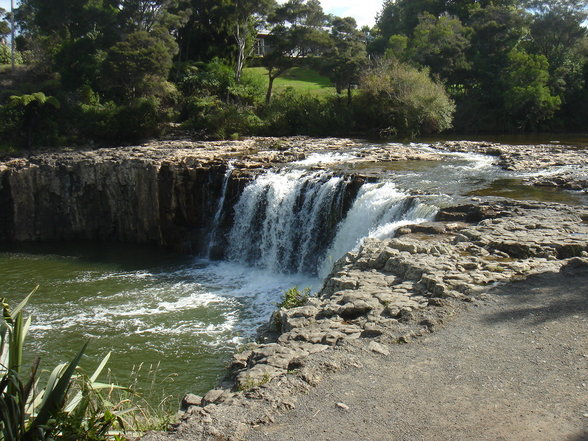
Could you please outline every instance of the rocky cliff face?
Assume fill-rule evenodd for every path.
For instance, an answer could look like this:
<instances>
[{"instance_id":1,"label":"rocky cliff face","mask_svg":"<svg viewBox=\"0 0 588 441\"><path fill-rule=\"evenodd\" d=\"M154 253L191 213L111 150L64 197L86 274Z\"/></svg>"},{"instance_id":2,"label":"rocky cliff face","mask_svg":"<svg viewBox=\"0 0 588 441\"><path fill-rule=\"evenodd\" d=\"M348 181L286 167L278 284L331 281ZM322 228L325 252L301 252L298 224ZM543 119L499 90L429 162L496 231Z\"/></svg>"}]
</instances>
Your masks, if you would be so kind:
<instances>
[{"instance_id":1,"label":"rocky cliff face","mask_svg":"<svg viewBox=\"0 0 588 441\"><path fill-rule=\"evenodd\" d=\"M93 240L151 244L195 252L205 240L228 162L213 157L196 160L187 156L171 155L166 159L145 155L145 151L124 151L114 156L103 151L62 155L41 155L33 158L13 160L0 165L0 242ZM242 174L234 177L227 189L228 197L236 198L250 175Z\"/></svg>"},{"instance_id":2,"label":"rocky cliff face","mask_svg":"<svg viewBox=\"0 0 588 441\"><path fill-rule=\"evenodd\" d=\"M159 142L145 146L42 154L0 162L0 242L53 241L103 241L147 244L162 246L196 254L206 251L212 221L218 208L221 191L225 192L225 211L219 220L219 236L223 237L232 224L232 209L246 184L268 167L304 158L307 151L321 146L321 141L300 139L281 141L263 138L243 141L194 143L187 141ZM353 145L353 141L337 140L323 140L329 148L340 148L345 141ZM223 185L230 160L235 166L229 181ZM222 242L215 252L216 258L222 256Z\"/></svg>"}]
</instances>

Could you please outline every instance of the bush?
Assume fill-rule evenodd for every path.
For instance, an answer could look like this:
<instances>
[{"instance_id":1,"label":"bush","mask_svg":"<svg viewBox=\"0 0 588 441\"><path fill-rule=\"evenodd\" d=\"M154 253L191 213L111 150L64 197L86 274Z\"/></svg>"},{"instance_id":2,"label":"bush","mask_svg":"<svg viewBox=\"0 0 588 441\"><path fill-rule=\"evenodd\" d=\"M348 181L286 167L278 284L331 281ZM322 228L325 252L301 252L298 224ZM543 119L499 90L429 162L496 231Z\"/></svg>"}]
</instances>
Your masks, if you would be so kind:
<instances>
[{"instance_id":1,"label":"bush","mask_svg":"<svg viewBox=\"0 0 588 441\"><path fill-rule=\"evenodd\" d=\"M303 306L306 302L310 296L311 290L309 287L305 288L301 291L296 287L294 287L284 291L282 301L276 305L280 308L290 309L296 307Z\"/></svg>"},{"instance_id":2,"label":"bush","mask_svg":"<svg viewBox=\"0 0 588 441\"><path fill-rule=\"evenodd\" d=\"M139 142L160 135L166 122L170 117L169 113L161 106L158 98L154 97L139 98L126 105L118 105L111 101L104 103L95 102L78 105L77 119L73 123L78 131L78 141L91 140L101 142L125 142L130 143Z\"/></svg>"},{"instance_id":3,"label":"bush","mask_svg":"<svg viewBox=\"0 0 588 441\"><path fill-rule=\"evenodd\" d=\"M354 125L352 108L346 104L346 99L337 96L320 98L309 95L298 94L294 89L288 88L283 92L274 96L270 103L262 108L260 114L265 123L263 131L266 135L279 136L306 135L312 136L341 135L349 134Z\"/></svg>"},{"instance_id":4,"label":"bush","mask_svg":"<svg viewBox=\"0 0 588 441\"><path fill-rule=\"evenodd\" d=\"M11 64L12 60L11 52L11 48L7 45L0 43L0 64ZM21 53L15 50L15 64L23 64L23 58Z\"/></svg>"},{"instance_id":5,"label":"bush","mask_svg":"<svg viewBox=\"0 0 588 441\"><path fill-rule=\"evenodd\" d=\"M131 389L97 381L109 359L109 353L91 375L86 375L78 366L87 346L87 342L70 363L63 363L55 367L48 376L46 386L42 388L37 374L40 362L37 358L28 373L24 374L23 364L25 340L32 318L24 319L23 310L34 291L12 310L4 298L0 299L0 441L49 441L55 439L66 441L99 441L129 439L121 435L131 428L135 438L138 430L165 430L173 418L172 413L165 410L165 400L156 410L144 400L138 400Z\"/></svg>"},{"instance_id":6,"label":"bush","mask_svg":"<svg viewBox=\"0 0 588 441\"><path fill-rule=\"evenodd\" d=\"M361 93L354 103L358 120L359 127L368 131L376 131L382 135L390 135L406 137L412 137L422 134L438 132L448 129L452 126L452 120L455 109L455 104L450 98L441 84L432 80L427 70L420 70L392 59L388 59L380 62L363 74L360 83Z\"/></svg>"},{"instance_id":7,"label":"bush","mask_svg":"<svg viewBox=\"0 0 588 441\"><path fill-rule=\"evenodd\" d=\"M0 441L17 441L26 440L37 441L54 439L58 434L62 439L89 440L105 440L109 430L121 422L116 413L102 398L98 391L100 387L117 388L113 385L100 385L96 380L108 360L108 355L90 377L76 372L87 343L71 362L58 365L49 376L45 388L39 390L37 375L39 360L34 362L29 375L23 375L23 355L24 343L32 318L24 319L23 310L32 293L12 311L4 299L0 299L2 314L0 327Z\"/></svg>"},{"instance_id":8,"label":"bush","mask_svg":"<svg viewBox=\"0 0 588 441\"><path fill-rule=\"evenodd\" d=\"M12 95L6 104L0 107L0 137L12 147L21 147L32 148L41 146L56 145L61 141L58 121L60 116L61 102L54 97L45 95L42 91L30 94Z\"/></svg>"},{"instance_id":9,"label":"bush","mask_svg":"<svg viewBox=\"0 0 588 441\"><path fill-rule=\"evenodd\" d=\"M198 63L184 67L184 71L180 76L178 82L178 86L183 95L188 98L201 97L215 97L226 103L245 105L252 105L259 102L263 99L264 89L263 79L256 75L248 72L244 72L239 83L236 82L235 75L233 68L218 60L214 60L209 63Z\"/></svg>"},{"instance_id":10,"label":"bush","mask_svg":"<svg viewBox=\"0 0 588 441\"><path fill-rule=\"evenodd\" d=\"M189 115L188 119L183 123L183 126L197 131L200 136L216 139L226 139L230 137L234 138L239 136L256 134L263 123L258 116L254 113L252 108L235 104L225 103L220 100L215 96L210 96L201 98L193 97L187 101L185 112Z\"/></svg>"}]
</instances>

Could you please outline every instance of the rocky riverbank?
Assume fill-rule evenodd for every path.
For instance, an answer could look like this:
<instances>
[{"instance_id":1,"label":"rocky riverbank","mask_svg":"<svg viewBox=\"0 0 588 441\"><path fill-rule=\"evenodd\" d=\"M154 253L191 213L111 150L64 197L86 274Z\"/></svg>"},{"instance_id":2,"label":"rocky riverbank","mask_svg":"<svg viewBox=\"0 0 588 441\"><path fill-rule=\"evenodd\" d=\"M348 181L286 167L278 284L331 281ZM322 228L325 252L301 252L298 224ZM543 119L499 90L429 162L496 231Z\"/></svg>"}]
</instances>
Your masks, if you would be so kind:
<instances>
[{"instance_id":1,"label":"rocky riverbank","mask_svg":"<svg viewBox=\"0 0 588 441\"><path fill-rule=\"evenodd\" d=\"M341 355L367 351L388 355L391 345L406 343L436 330L465 305L480 301L488 289L500 283L526 278L533 274L559 270L562 265L588 260L588 209L554 204L516 202L508 200L494 200L452 207L439 212L437 222L403 227L395 238L386 240L368 240L357 253L350 253L338 262L316 298L310 298L304 306L276 311L264 336L265 342L235 356L231 366L232 375L222 387L211 391L203 397L188 395L184 401L185 415L170 435L150 434L145 439L149 441L164 439L238 440L252 427L271 422L279 414L296 406L296 397L319 383L324 376L355 362L356 357Z\"/></svg>"},{"instance_id":2,"label":"rocky riverbank","mask_svg":"<svg viewBox=\"0 0 588 441\"><path fill-rule=\"evenodd\" d=\"M523 182L530 185L552 187L578 191L588 192L588 151L584 148L566 146L553 144L543 145L505 145L496 143L480 142L457 141L438 143L434 144L435 148L452 152L462 152L479 153L497 157L498 165L507 170L528 173Z\"/></svg>"}]
</instances>

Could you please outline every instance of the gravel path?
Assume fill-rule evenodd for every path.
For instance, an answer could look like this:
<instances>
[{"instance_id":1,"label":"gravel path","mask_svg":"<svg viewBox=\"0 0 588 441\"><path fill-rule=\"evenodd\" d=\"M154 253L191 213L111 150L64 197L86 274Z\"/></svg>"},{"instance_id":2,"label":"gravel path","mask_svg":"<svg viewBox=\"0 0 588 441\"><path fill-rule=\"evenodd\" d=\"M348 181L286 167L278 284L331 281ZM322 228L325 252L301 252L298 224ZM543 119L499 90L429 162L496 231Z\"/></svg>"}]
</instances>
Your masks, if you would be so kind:
<instances>
[{"instance_id":1,"label":"gravel path","mask_svg":"<svg viewBox=\"0 0 588 441\"><path fill-rule=\"evenodd\" d=\"M336 441L442 440L588 441L588 267L566 268L561 273L545 273L497 288L465 312L461 312L440 331L409 344L391 346L389 356L366 353L361 366L334 374L298 401L295 409L280 417L273 424L260 426L248 433L247 441L284 441L289 440Z\"/></svg>"}]
</instances>

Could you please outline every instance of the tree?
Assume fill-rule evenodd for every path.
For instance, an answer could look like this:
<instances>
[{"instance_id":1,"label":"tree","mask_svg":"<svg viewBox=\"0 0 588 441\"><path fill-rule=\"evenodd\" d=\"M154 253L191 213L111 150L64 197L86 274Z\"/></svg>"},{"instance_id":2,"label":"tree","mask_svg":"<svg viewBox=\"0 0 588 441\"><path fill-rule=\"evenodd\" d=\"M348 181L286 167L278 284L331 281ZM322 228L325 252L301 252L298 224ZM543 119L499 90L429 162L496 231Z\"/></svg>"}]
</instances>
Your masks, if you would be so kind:
<instances>
[{"instance_id":1,"label":"tree","mask_svg":"<svg viewBox=\"0 0 588 441\"><path fill-rule=\"evenodd\" d=\"M562 0L556 1L535 0L530 2L528 6L533 14L533 20L530 28L532 39L528 47L532 52L545 56L549 64L550 80L550 86L555 93L564 95L568 89L573 88L575 82L582 82L582 61L578 54L579 43L586 37L587 33L584 23L588 17L588 0Z\"/></svg>"},{"instance_id":2,"label":"tree","mask_svg":"<svg viewBox=\"0 0 588 441\"><path fill-rule=\"evenodd\" d=\"M471 29L464 26L457 17L446 15L437 18L430 13L426 12L419 16L419 24L415 27L410 44L410 58L423 66L429 66L432 73L437 74L451 84L457 84L462 82L463 74L471 67L465 54L470 46Z\"/></svg>"},{"instance_id":3,"label":"tree","mask_svg":"<svg viewBox=\"0 0 588 441\"><path fill-rule=\"evenodd\" d=\"M73 40L84 37L92 32L109 30L110 37L116 38L118 34L112 35L114 19L120 11L119 0L22 0L19 9L19 23L24 32L36 36L51 36L58 42L68 39Z\"/></svg>"},{"instance_id":4,"label":"tree","mask_svg":"<svg viewBox=\"0 0 588 441\"><path fill-rule=\"evenodd\" d=\"M0 44L7 44L6 40L8 36L11 32L11 28L9 20L9 15L6 10L0 7Z\"/></svg>"},{"instance_id":5,"label":"tree","mask_svg":"<svg viewBox=\"0 0 588 441\"><path fill-rule=\"evenodd\" d=\"M227 60L234 58L236 51L234 40L234 8L235 0L190 0L188 4L191 13L185 25L177 31L177 40L179 47L179 61L187 60L208 62L215 58Z\"/></svg>"},{"instance_id":6,"label":"tree","mask_svg":"<svg viewBox=\"0 0 588 441\"><path fill-rule=\"evenodd\" d=\"M270 103L274 80L292 67L301 59L321 54L330 42L328 33L324 28L326 17L318 0L289 0L288 2L278 7L272 15L268 18L268 22L272 28L270 34L266 39L270 49L268 53L264 55L263 62L268 70L268 87L266 95L266 103Z\"/></svg>"},{"instance_id":7,"label":"tree","mask_svg":"<svg viewBox=\"0 0 588 441\"><path fill-rule=\"evenodd\" d=\"M53 119L55 113L61 106L59 101L54 96L47 96L42 92L37 92L32 94L18 95L11 96L8 103L5 107L15 113L14 124L12 136L17 138L17 142L22 145L29 148L35 146L40 142L46 142L54 137L56 129Z\"/></svg>"},{"instance_id":8,"label":"tree","mask_svg":"<svg viewBox=\"0 0 588 441\"><path fill-rule=\"evenodd\" d=\"M43 69L49 72L59 72L64 79L63 85L68 89L77 87L83 82L94 86L100 71L95 60L104 58L99 51L104 51L123 37L117 19L119 13L118 0L22 0L17 13L21 34L20 43L26 45L28 49L34 49L38 72Z\"/></svg>"},{"instance_id":9,"label":"tree","mask_svg":"<svg viewBox=\"0 0 588 441\"><path fill-rule=\"evenodd\" d=\"M473 75L469 87L477 88L482 92L495 97L499 75L509 63L508 57L512 50L521 44L524 36L528 34L528 18L522 10L502 7L490 6L475 12L470 19L470 26L474 29L468 56L472 64Z\"/></svg>"},{"instance_id":10,"label":"tree","mask_svg":"<svg viewBox=\"0 0 588 441\"><path fill-rule=\"evenodd\" d=\"M482 9L491 7L504 8L516 7L522 0L386 0L376 20L376 26L378 35L371 47L377 53L384 53L389 38L394 35L403 35L411 37L415 29L419 24L419 17L424 14L429 14L436 18L446 15L458 18L463 24L468 25L473 14Z\"/></svg>"},{"instance_id":11,"label":"tree","mask_svg":"<svg viewBox=\"0 0 588 441\"><path fill-rule=\"evenodd\" d=\"M504 106L509 124L519 130L536 129L539 123L552 117L561 104L560 97L551 95L548 85L549 76L547 59L541 55L531 55L521 50L514 49L508 55L509 64L501 76L503 87L500 92L504 100Z\"/></svg>"},{"instance_id":12,"label":"tree","mask_svg":"<svg viewBox=\"0 0 588 441\"><path fill-rule=\"evenodd\" d=\"M355 19L350 17L342 18L336 17L332 19L330 36L332 42L330 47L326 49L323 55L321 69L331 80L336 86L337 93L341 93L343 89L347 89L348 103L351 103L351 88L353 84L357 84L362 70L367 64L367 55L365 37L363 33L358 30Z\"/></svg>"},{"instance_id":13,"label":"tree","mask_svg":"<svg viewBox=\"0 0 588 441\"><path fill-rule=\"evenodd\" d=\"M130 102L137 98L152 95L156 87L166 80L172 65L173 54L169 52L168 48L164 41L145 31L137 31L130 34L122 41L116 44L109 50L105 63L105 77L109 82L103 86L111 91L113 97L120 96L125 101Z\"/></svg>"},{"instance_id":14,"label":"tree","mask_svg":"<svg viewBox=\"0 0 588 441\"><path fill-rule=\"evenodd\" d=\"M251 55L257 33L257 31L263 23L265 18L276 5L275 0L235 0L234 11L234 37L237 44L237 53L235 71L236 82L240 83L242 71L245 65L246 58Z\"/></svg>"}]
</instances>

